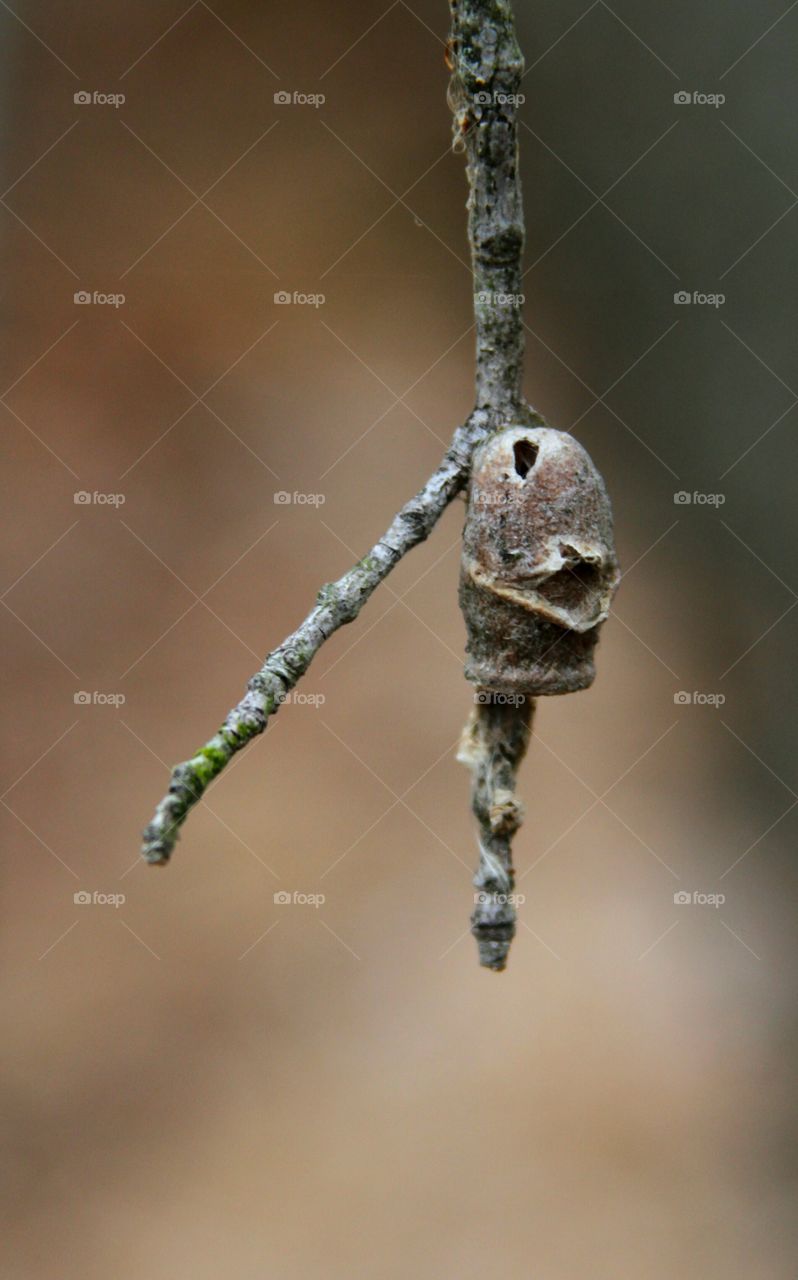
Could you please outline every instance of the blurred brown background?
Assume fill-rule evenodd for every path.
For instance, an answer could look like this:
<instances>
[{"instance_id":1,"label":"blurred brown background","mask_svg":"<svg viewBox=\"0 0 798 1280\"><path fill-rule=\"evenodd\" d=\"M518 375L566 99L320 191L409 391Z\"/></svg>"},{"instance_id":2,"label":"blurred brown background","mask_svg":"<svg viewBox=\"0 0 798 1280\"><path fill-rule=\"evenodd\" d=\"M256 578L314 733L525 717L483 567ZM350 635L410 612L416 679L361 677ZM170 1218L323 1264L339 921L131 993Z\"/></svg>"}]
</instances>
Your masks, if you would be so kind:
<instances>
[{"instance_id":1,"label":"blurred brown background","mask_svg":"<svg viewBox=\"0 0 798 1280\"><path fill-rule=\"evenodd\" d=\"M474 854L466 775L453 753L469 704L456 585L461 503L317 659L300 693L191 815L171 867L160 874L137 863L138 839L174 763L207 739L265 653L307 612L317 589L364 553L436 463L454 426L471 408L472 344L463 158L449 153L444 3L154 3L132 7L37 0L0 10L5 135L2 405L6 524L3 600L7 738L1 818L8 866L4 939L7 1276L29 1280L205 1278L527 1280L786 1280L794 1275L789 1071L796 1040L790 976L793 904L795 655L796 156L794 141L798 13L783 0L665 5L543 0L518 6L527 67L521 136L527 217L528 396L553 422L578 434L608 479L626 577L602 640L597 685L579 698L543 701L521 783L529 818L516 844L522 923L504 976L480 972L467 930ZM695 92L726 95L723 105L673 99ZM678 290L726 299L674 303Z\"/></svg>"}]
</instances>

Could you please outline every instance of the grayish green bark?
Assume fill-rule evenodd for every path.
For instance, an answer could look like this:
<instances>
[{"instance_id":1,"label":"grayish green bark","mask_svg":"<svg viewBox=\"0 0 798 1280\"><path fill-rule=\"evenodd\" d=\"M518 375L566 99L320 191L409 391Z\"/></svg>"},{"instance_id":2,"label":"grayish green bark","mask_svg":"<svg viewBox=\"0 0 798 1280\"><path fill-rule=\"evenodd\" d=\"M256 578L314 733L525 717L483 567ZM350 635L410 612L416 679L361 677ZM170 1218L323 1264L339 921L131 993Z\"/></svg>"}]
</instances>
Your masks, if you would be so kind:
<instances>
[{"instance_id":1,"label":"grayish green bark","mask_svg":"<svg viewBox=\"0 0 798 1280\"><path fill-rule=\"evenodd\" d=\"M519 171L516 114L524 63L515 33L511 5L503 0L453 0L450 44L453 72L450 90L455 136L464 138L469 186L469 236L474 276L476 335L476 401L495 417L494 426L530 425L544 421L525 403L522 393L524 341L522 319L522 261L525 233ZM515 929L516 912L513 891L512 838L524 814L514 795L516 772L527 746L534 709L532 698L499 702L489 690L477 692L474 708L465 730L458 758L472 770L472 807L479 829L479 866L473 883L477 891L471 922L482 967L503 971Z\"/></svg>"},{"instance_id":2,"label":"grayish green bark","mask_svg":"<svg viewBox=\"0 0 798 1280\"><path fill-rule=\"evenodd\" d=\"M458 430L440 465L420 491L395 516L389 528L366 556L336 582L322 586L315 606L296 630L268 656L260 670L251 679L243 699L232 709L216 734L188 760L174 767L168 791L143 834L142 855L151 863L165 863L171 855L187 813L238 750L266 729L269 718L278 711L283 700L306 672L319 648L339 627L355 619L374 590L408 551L425 539L450 501L461 491L467 481L473 451L490 430L492 421L487 413L476 410Z\"/></svg>"},{"instance_id":3,"label":"grayish green bark","mask_svg":"<svg viewBox=\"0 0 798 1280\"><path fill-rule=\"evenodd\" d=\"M530 423L542 421L522 399L523 330L521 316L521 263L524 239L516 122L517 97L523 66L508 0L453 0L449 49L453 71L450 89L456 149L466 148L469 189L468 226L473 271L476 332L476 392L474 412L456 431L441 464L419 492L400 511L370 552L336 582L321 588L315 606L297 629L269 655L217 733L189 759L174 768L168 790L143 834L142 855L153 865L168 862L187 814L237 751L265 730L269 719L307 670L322 644L341 626L354 620L374 590L405 554L427 537L447 505L467 486L473 453L492 431L509 422ZM512 795L516 768L526 747L532 710L530 701L517 706L478 702L469 732L474 773L473 808L480 826L480 867L474 882L481 896L472 919L483 965L503 969L514 926L510 841L522 814Z\"/></svg>"},{"instance_id":4,"label":"grayish green bark","mask_svg":"<svg viewBox=\"0 0 798 1280\"><path fill-rule=\"evenodd\" d=\"M455 140L464 140L469 184L468 223L474 279L475 315L477 331L476 405L503 412L507 421L527 420L522 394L523 328L521 319L522 291L521 267L525 235L518 161L516 109L524 63L515 33L511 6L503 0L456 0L452 5L451 57L453 68L449 99L454 113Z\"/></svg>"},{"instance_id":5,"label":"grayish green bark","mask_svg":"<svg viewBox=\"0 0 798 1280\"><path fill-rule=\"evenodd\" d=\"M522 696L508 700L484 690L477 694L475 706L462 738L457 758L472 770L472 805L479 829L479 867L473 883L476 889L471 924L478 945L480 964L495 971L503 971L515 932L516 904L512 858L512 838L523 820L523 809L515 795L516 774L527 748L535 702Z\"/></svg>"}]
</instances>

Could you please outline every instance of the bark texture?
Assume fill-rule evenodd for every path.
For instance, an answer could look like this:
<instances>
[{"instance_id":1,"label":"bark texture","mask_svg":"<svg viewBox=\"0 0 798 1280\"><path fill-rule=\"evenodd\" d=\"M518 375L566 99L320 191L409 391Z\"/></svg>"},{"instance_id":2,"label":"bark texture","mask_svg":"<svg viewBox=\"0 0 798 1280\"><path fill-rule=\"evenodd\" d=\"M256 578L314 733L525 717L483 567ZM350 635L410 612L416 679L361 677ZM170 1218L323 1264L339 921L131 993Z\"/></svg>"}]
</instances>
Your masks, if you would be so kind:
<instances>
[{"instance_id":1,"label":"bark texture","mask_svg":"<svg viewBox=\"0 0 798 1280\"><path fill-rule=\"evenodd\" d=\"M398 512L385 534L357 564L335 582L321 586L315 606L299 627L268 656L260 670L252 677L242 700L230 711L217 733L188 760L174 767L168 791L143 834L142 855L154 865L168 861L178 839L180 828L188 813L236 752L265 730L268 721L307 670L323 643L339 628L355 619L376 587L386 577L404 555L426 538L445 509L467 482L474 449L490 430L491 418L477 409L457 431L440 465L419 492Z\"/></svg>"},{"instance_id":2,"label":"bark texture","mask_svg":"<svg viewBox=\"0 0 798 1280\"><path fill-rule=\"evenodd\" d=\"M452 72L449 95L454 117L455 149L467 152L468 228L473 274L476 339L475 408L465 423L458 427L440 465L418 493L399 510L385 534L358 563L334 583L323 586L309 615L267 658L217 732L191 758L173 768L169 789L143 834L142 855L152 864L167 863L188 812L236 753L263 731L287 694L304 675L323 643L340 627L354 620L376 587L408 551L425 539L446 507L468 484L475 450L501 427L545 425L522 397L523 340L521 274L524 235L516 118L523 64L509 0L452 0L448 63ZM499 701L480 692L465 735L462 755L473 771L472 806L480 829L480 857L472 922L482 965L495 970L503 969L514 930L511 841L523 814L514 794L516 772L527 745L534 703L529 699Z\"/></svg>"},{"instance_id":3,"label":"bark texture","mask_svg":"<svg viewBox=\"0 0 798 1280\"><path fill-rule=\"evenodd\" d=\"M595 677L593 652L619 578L613 539L611 511L603 481L586 451L569 433L541 427L512 427L495 432L473 457L461 565L460 601L468 632L466 677L477 685L500 693L533 696L560 694L587 688Z\"/></svg>"},{"instance_id":4,"label":"bark texture","mask_svg":"<svg viewBox=\"0 0 798 1280\"><path fill-rule=\"evenodd\" d=\"M516 114L524 62L515 32L512 8L505 0L453 0L450 46L453 71L450 92L455 138L465 146L469 187L468 227L474 278L474 308L476 324L476 403L491 413L494 431L510 425L534 427L545 422L524 400L522 391L524 350L522 268L525 233L519 166ZM473 883L477 891L471 923L482 967L503 971L515 929L511 840L523 817L514 793L516 771L526 749L535 704L531 698L498 699L482 687L464 733L459 758L472 769L472 807L479 829L479 867Z\"/></svg>"},{"instance_id":5,"label":"bark texture","mask_svg":"<svg viewBox=\"0 0 798 1280\"><path fill-rule=\"evenodd\" d=\"M315 606L299 626L266 660L249 682L246 693L210 740L172 772L170 785L143 834L142 854L149 863L164 864L171 855L188 812L236 753L264 730L286 695L304 675L322 644L341 626L354 620L376 587L407 552L427 537L445 508L467 485L474 450L498 427L509 420L539 421L521 399L523 336L520 308L521 258L524 235L517 152L516 99L523 63L515 35L511 5L504 0L470 0L452 4L452 29L449 48L453 67L451 87L456 142L466 147L469 187L468 222L474 277L476 331L476 407L465 423L458 428L440 465L418 493L398 512L385 534L363 558L337 581L321 587Z\"/></svg>"},{"instance_id":6,"label":"bark texture","mask_svg":"<svg viewBox=\"0 0 798 1280\"><path fill-rule=\"evenodd\" d=\"M503 0L456 0L451 4L452 20L450 47L453 70L449 96L454 115L455 140L465 142L469 186L468 225L474 277L475 315L477 332L476 403L503 414L505 421L528 420L522 394L524 338L521 311L523 301L521 268L525 234L518 156L516 113L524 62L515 32L511 5Z\"/></svg>"},{"instance_id":7,"label":"bark texture","mask_svg":"<svg viewBox=\"0 0 798 1280\"><path fill-rule=\"evenodd\" d=\"M457 758L472 770L472 807L479 826L479 867L473 883L476 889L474 910L471 918L472 932L477 940L480 964L495 971L503 971L515 932L516 904L512 858L512 838L523 820L523 809L515 794L516 774L528 745L535 702L521 695L509 698L480 690L462 738Z\"/></svg>"}]
</instances>

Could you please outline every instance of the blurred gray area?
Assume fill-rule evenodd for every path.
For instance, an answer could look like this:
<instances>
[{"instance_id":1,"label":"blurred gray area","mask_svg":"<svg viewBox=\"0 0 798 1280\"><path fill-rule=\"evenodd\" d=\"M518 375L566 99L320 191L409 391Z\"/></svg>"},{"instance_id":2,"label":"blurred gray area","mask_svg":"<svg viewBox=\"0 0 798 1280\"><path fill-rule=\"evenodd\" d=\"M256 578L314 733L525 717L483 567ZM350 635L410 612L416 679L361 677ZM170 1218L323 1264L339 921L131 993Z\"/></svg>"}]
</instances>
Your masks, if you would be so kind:
<instances>
[{"instance_id":1,"label":"blurred gray area","mask_svg":"<svg viewBox=\"0 0 798 1280\"><path fill-rule=\"evenodd\" d=\"M543 702L520 784L529 814L516 846L522 921L505 976L480 972L467 930L474 854L466 775L453 753L469 704L456 590L461 503L317 659L294 703L227 772L188 822L171 867L160 874L137 864L138 835L176 762L207 738L267 651L307 612L318 588L362 555L434 466L473 395L463 159L449 152L444 4L152 4L136 8L36 2L0 10L4 129L2 431L6 519L2 623L6 676L3 842L9 853L3 937L6 1276L28 1280L165 1277L309 1280L501 1275L506 1280L786 1280L794 1275L792 1115L794 851L796 288L798 165L794 143L798 12L785 4L520 3L517 20L528 66L520 129L527 222L527 395L554 425L575 431L608 479L625 577L599 650L599 679L587 694ZM123 305L74 303L77 292L124 295ZM280 290L325 302L274 302Z\"/></svg>"}]
</instances>

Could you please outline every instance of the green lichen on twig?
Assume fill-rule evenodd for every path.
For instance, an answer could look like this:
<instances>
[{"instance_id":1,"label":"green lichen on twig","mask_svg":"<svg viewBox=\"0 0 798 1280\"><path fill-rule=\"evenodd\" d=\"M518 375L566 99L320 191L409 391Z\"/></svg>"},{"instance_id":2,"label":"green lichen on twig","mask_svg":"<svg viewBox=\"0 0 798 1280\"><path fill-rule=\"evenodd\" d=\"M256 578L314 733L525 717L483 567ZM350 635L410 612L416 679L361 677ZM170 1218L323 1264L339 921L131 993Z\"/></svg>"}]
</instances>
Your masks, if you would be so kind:
<instances>
[{"instance_id":1,"label":"green lichen on twig","mask_svg":"<svg viewBox=\"0 0 798 1280\"><path fill-rule=\"evenodd\" d=\"M242 700L232 709L216 734L188 760L174 767L168 791L143 834L142 855L151 863L165 863L170 857L187 814L237 751L265 730L268 721L307 670L320 647L339 628L355 619L376 587L407 552L427 537L443 511L466 484L473 452L495 423L487 413L475 411L457 431L440 465L419 492L397 514L386 532L365 557L334 583L325 584L318 592L316 605L293 634L268 656L260 670L252 677Z\"/></svg>"},{"instance_id":2,"label":"green lichen on twig","mask_svg":"<svg viewBox=\"0 0 798 1280\"><path fill-rule=\"evenodd\" d=\"M449 503L467 486L474 450L506 422L529 423L542 421L522 399L523 340L521 278L524 229L518 162L516 114L523 62L515 34L512 7L506 0L453 0L449 48L453 71L450 89L456 146L466 148L468 187L468 230L472 262L476 343L475 410L456 431L442 462L420 491L398 512L384 536L350 571L319 590L316 604L297 630L270 654L216 734L188 760L173 769L169 789L143 834L142 855L153 865L168 862L188 812L237 752L262 732L287 695L305 673L322 644L340 627L354 620L374 590L406 553L426 538ZM474 732L474 811L481 828L480 865L475 884L486 900L474 910L482 964L503 969L512 932L505 904L496 897L512 888L511 838L520 821L521 807L507 800L528 737L531 708L503 707L500 712L478 709Z\"/></svg>"}]
</instances>

